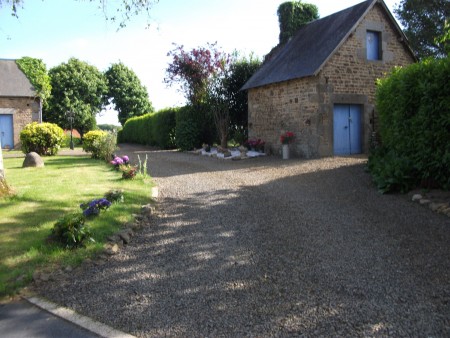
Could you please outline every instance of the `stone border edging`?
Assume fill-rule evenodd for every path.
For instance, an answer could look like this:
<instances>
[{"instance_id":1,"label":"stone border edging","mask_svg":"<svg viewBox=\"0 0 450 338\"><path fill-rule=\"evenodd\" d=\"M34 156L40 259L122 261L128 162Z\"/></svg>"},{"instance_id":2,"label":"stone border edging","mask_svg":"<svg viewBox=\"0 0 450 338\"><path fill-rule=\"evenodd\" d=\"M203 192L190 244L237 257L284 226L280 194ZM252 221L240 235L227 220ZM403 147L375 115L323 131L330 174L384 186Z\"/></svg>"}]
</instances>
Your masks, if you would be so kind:
<instances>
[{"instance_id":1,"label":"stone border edging","mask_svg":"<svg viewBox=\"0 0 450 338\"><path fill-rule=\"evenodd\" d=\"M78 314L74 311L68 308L62 307L56 304L38 297L34 296L30 297L23 297L26 301L54 315L78 326L86 330L96 334L102 337L109 338L135 338L135 336L129 334L113 328L109 326L94 320L88 317Z\"/></svg>"}]
</instances>

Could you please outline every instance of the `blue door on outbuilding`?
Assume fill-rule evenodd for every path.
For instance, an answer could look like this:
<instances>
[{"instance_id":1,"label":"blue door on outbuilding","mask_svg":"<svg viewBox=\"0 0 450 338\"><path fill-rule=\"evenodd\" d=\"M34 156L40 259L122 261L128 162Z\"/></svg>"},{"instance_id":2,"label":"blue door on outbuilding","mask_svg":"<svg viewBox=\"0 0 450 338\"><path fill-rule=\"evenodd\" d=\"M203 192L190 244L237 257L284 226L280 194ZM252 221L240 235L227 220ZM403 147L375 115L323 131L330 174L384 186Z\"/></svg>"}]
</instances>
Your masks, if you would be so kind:
<instances>
[{"instance_id":1,"label":"blue door on outbuilding","mask_svg":"<svg viewBox=\"0 0 450 338\"><path fill-rule=\"evenodd\" d=\"M334 105L334 109L333 118L334 118L333 127L334 134L333 139L333 150L335 155L348 155L362 153L361 140L361 120L362 110L360 105L340 105Z\"/></svg>"},{"instance_id":2,"label":"blue door on outbuilding","mask_svg":"<svg viewBox=\"0 0 450 338\"><path fill-rule=\"evenodd\" d=\"M9 114L0 114L0 130L1 146L2 148L11 149L14 147L13 138L13 115Z\"/></svg>"}]
</instances>

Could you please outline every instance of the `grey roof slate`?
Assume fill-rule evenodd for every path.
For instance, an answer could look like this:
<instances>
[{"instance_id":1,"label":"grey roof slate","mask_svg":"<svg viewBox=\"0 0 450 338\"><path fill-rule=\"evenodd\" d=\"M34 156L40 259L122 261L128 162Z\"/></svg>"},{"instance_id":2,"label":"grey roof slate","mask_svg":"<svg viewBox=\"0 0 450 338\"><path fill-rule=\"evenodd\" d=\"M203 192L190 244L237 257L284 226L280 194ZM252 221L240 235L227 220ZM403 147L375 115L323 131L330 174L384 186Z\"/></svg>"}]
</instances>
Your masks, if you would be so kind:
<instances>
[{"instance_id":1,"label":"grey roof slate","mask_svg":"<svg viewBox=\"0 0 450 338\"><path fill-rule=\"evenodd\" d=\"M35 89L22 71L18 67L15 60L0 59L0 96L15 97L35 97L36 93Z\"/></svg>"},{"instance_id":2,"label":"grey roof slate","mask_svg":"<svg viewBox=\"0 0 450 338\"><path fill-rule=\"evenodd\" d=\"M243 90L289 80L316 75L328 59L358 24L375 3L379 2L383 4L385 9L389 12L383 2L376 0L368 0L323 18L314 21L300 28L296 35L269 60L265 62L262 66L247 82L242 88Z\"/></svg>"}]
</instances>

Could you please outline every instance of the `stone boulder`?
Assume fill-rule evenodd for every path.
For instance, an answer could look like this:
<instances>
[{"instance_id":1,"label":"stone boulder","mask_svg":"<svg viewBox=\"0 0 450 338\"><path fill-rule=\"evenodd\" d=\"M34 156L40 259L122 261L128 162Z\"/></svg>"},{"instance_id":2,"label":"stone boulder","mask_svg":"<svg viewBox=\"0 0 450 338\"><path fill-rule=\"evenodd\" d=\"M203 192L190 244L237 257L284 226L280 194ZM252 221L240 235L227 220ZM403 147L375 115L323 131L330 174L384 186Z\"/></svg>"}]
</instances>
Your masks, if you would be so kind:
<instances>
[{"instance_id":1,"label":"stone boulder","mask_svg":"<svg viewBox=\"0 0 450 338\"><path fill-rule=\"evenodd\" d=\"M31 152L27 154L23 163L23 167L44 167L44 162L40 156L35 152Z\"/></svg>"}]
</instances>

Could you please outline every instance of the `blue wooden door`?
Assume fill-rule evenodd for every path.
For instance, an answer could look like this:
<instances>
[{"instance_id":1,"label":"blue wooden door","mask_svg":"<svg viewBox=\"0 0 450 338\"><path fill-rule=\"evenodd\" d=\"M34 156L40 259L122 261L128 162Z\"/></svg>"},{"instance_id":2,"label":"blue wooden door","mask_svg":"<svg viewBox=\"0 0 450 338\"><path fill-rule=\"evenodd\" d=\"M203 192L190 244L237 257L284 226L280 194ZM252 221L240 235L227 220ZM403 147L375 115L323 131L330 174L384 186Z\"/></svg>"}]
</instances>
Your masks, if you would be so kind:
<instances>
[{"instance_id":1,"label":"blue wooden door","mask_svg":"<svg viewBox=\"0 0 450 338\"><path fill-rule=\"evenodd\" d=\"M361 145L361 106L357 105L334 105L334 117L333 128L334 132L333 141L333 149L335 155L344 155L357 154L362 152Z\"/></svg>"},{"instance_id":2,"label":"blue wooden door","mask_svg":"<svg viewBox=\"0 0 450 338\"><path fill-rule=\"evenodd\" d=\"M0 132L1 144L2 148L11 149L14 147L13 138L13 115L9 114L1 114L0 117Z\"/></svg>"}]
</instances>

